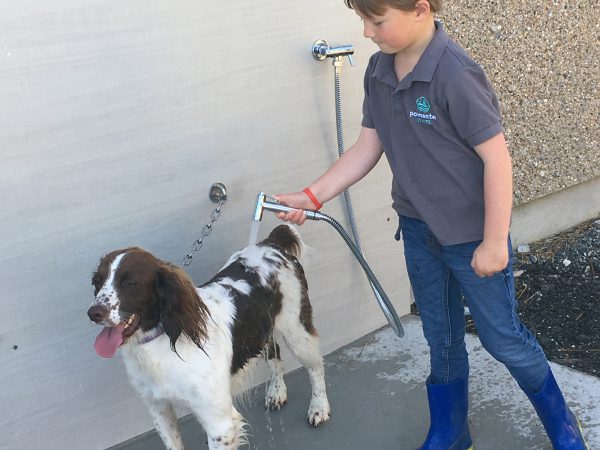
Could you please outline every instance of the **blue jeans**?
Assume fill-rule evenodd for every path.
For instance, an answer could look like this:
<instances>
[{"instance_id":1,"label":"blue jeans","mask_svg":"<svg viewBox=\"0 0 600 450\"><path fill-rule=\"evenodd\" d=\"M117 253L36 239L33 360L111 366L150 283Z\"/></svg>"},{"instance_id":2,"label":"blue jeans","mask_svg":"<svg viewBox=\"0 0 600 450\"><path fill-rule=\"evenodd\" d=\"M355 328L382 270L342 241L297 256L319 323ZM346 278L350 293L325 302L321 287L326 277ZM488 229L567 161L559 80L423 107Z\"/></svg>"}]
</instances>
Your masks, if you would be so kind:
<instances>
[{"instance_id":1,"label":"blue jeans","mask_svg":"<svg viewBox=\"0 0 600 450\"><path fill-rule=\"evenodd\" d=\"M424 334L430 348L431 368L430 382L437 384L446 384L468 376L469 370L468 356L465 345L465 325L463 297L473 319L482 345L496 359L504 364L521 387L532 393L540 390L548 371L547 360L535 337L522 323L517 314L517 301L515 297L513 270L511 263L502 271L485 278L479 277L471 267L473 253L481 241L477 241L454 245L441 245L426 224L416 219L401 217L401 226L407 268L418 310L422 321ZM509 239L509 255L513 257Z\"/></svg>"}]
</instances>

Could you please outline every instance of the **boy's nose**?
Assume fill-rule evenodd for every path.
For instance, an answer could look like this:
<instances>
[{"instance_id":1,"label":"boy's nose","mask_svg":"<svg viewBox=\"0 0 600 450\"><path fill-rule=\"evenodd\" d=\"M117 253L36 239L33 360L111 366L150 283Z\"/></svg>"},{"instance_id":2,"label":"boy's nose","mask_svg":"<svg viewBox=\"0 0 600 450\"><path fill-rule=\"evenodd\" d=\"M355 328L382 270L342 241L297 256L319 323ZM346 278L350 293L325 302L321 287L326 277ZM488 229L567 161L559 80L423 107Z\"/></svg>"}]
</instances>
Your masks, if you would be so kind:
<instances>
[{"instance_id":1,"label":"boy's nose","mask_svg":"<svg viewBox=\"0 0 600 450\"><path fill-rule=\"evenodd\" d=\"M371 38L371 40L374 36L373 28L365 21L364 23L363 21L363 36L366 38Z\"/></svg>"}]
</instances>

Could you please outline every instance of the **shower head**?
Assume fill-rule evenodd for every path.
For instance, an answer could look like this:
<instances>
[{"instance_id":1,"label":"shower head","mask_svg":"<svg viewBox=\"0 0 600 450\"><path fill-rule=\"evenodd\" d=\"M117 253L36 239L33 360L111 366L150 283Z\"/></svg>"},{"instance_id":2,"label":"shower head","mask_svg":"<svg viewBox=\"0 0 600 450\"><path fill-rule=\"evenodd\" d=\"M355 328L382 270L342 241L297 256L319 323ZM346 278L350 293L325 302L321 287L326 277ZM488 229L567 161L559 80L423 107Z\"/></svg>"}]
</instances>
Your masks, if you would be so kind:
<instances>
[{"instance_id":1,"label":"shower head","mask_svg":"<svg viewBox=\"0 0 600 450\"><path fill-rule=\"evenodd\" d=\"M261 221L264 209L274 212L290 212L297 209L280 204L271 196L260 191L257 196L254 212L253 221ZM322 219L322 215L316 211L308 210L304 210L304 213L307 219L318 220ZM276 201L269 201L270 198Z\"/></svg>"}]
</instances>

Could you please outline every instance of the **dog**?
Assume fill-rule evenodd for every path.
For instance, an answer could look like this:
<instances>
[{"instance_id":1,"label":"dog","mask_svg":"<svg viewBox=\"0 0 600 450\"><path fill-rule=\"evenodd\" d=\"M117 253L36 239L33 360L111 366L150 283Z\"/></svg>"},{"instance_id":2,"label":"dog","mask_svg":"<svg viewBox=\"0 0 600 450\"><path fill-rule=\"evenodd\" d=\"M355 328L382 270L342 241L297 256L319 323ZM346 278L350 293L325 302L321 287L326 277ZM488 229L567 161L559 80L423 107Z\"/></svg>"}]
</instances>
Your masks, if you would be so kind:
<instances>
[{"instance_id":1,"label":"dog","mask_svg":"<svg viewBox=\"0 0 600 450\"><path fill-rule=\"evenodd\" d=\"M167 262L162 261L143 249L134 247L113 251L102 257L92 279L96 297L88 311L89 319L104 327L93 345L99 355L106 358L113 357L119 348L122 353L129 380L151 412L157 432L167 448L177 450L184 448L178 428L174 405L184 405L190 409L207 433L209 449L236 449L245 442L244 419L233 404L232 388L253 361L265 356L271 371L271 381L267 384L265 407L278 410L288 401L279 346L274 339L274 331L281 335L290 350L307 369L312 388L308 414L308 422L315 427L324 424L331 416L326 390L323 359L320 353L318 335L312 320L312 307L309 301L307 281L298 259L304 246L302 239L294 228L286 224L276 227L265 240L233 254L222 269L208 282L196 288L183 270Z\"/></svg>"}]
</instances>

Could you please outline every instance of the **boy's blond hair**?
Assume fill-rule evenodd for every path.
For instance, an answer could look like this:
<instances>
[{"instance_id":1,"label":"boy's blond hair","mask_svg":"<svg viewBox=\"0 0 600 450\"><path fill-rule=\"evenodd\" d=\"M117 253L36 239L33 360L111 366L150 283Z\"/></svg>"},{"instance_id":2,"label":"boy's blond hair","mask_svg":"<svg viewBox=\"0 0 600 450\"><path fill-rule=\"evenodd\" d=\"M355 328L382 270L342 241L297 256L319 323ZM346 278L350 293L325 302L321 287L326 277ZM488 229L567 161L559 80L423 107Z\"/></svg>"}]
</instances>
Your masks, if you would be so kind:
<instances>
[{"instance_id":1,"label":"boy's blond hair","mask_svg":"<svg viewBox=\"0 0 600 450\"><path fill-rule=\"evenodd\" d=\"M392 8L405 11L414 11L417 0L344 0L345 4L350 8L358 11L368 17L379 16L383 15L388 8ZM428 0L432 12L438 12L442 7L442 0Z\"/></svg>"}]
</instances>

